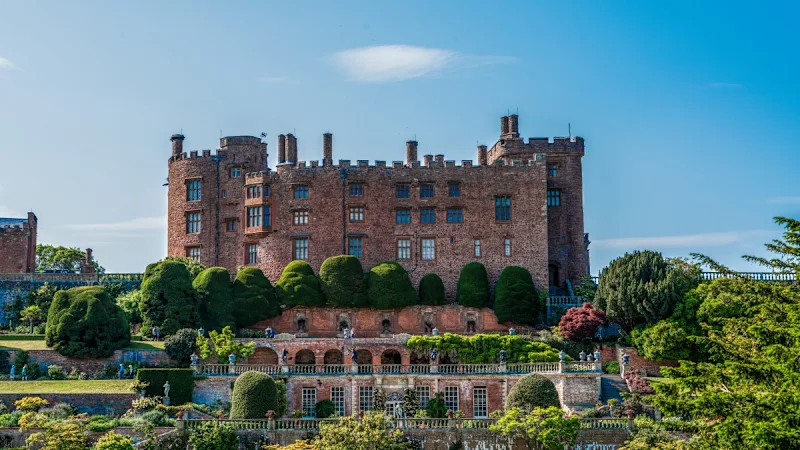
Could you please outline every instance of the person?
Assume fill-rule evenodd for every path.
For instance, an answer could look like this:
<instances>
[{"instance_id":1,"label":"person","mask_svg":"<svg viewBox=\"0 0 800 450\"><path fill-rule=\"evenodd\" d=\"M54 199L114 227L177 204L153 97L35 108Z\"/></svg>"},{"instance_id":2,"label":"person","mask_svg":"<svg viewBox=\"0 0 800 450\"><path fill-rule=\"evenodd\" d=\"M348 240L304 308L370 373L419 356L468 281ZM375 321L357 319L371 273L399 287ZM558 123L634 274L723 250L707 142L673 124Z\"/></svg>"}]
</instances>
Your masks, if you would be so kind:
<instances>
[{"instance_id":1,"label":"person","mask_svg":"<svg viewBox=\"0 0 800 450\"><path fill-rule=\"evenodd\" d=\"M25 364L22 369L21 374L21 380L23 381L27 381L27 364Z\"/></svg>"},{"instance_id":2,"label":"person","mask_svg":"<svg viewBox=\"0 0 800 450\"><path fill-rule=\"evenodd\" d=\"M158 341L159 339L159 331L157 327L153 327L152 332L153 337L154 341Z\"/></svg>"},{"instance_id":3,"label":"person","mask_svg":"<svg viewBox=\"0 0 800 450\"><path fill-rule=\"evenodd\" d=\"M275 333L273 329L271 327L267 327L265 335L266 333L267 338L272 339L275 337Z\"/></svg>"},{"instance_id":4,"label":"person","mask_svg":"<svg viewBox=\"0 0 800 450\"><path fill-rule=\"evenodd\" d=\"M133 379L134 377L134 368L131 363L130 365L129 363L128 370L128 375L130 379Z\"/></svg>"},{"instance_id":5,"label":"person","mask_svg":"<svg viewBox=\"0 0 800 450\"><path fill-rule=\"evenodd\" d=\"M125 370L124 366L121 362L119 365L119 369L118 376L121 381L124 378Z\"/></svg>"},{"instance_id":6,"label":"person","mask_svg":"<svg viewBox=\"0 0 800 450\"><path fill-rule=\"evenodd\" d=\"M16 369L15 365L12 364L10 370L10 377L11 381L14 381L15 379L16 373Z\"/></svg>"},{"instance_id":7,"label":"person","mask_svg":"<svg viewBox=\"0 0 800 450\"><path fill-rule=\"evenodd\" d=\"M350 337L351 339L355 338L355 332L354 328L351 328L350 331Z\"/></svg>"}]
</instances>

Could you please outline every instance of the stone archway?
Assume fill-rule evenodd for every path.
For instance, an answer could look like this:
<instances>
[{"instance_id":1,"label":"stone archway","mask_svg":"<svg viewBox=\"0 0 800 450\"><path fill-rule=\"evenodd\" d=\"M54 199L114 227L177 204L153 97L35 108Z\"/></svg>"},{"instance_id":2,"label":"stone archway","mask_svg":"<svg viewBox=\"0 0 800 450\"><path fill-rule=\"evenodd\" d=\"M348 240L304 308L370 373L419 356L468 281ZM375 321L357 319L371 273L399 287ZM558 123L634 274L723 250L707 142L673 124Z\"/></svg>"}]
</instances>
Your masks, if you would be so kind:
<instances>
[{"instance_id":1,"label":"stone archway","mask_svg":"<svg viewBox=\"0 0 800 450\"><path fill-rule=\"evenodd\" d=\"M272 349L267 347L256 347L254 352L247 360L248 364L255 364L274 365L278 365L278 356L276 352Z\"/></svg>"},{"instance_id":2,"label":"stone archway","mask_svg":"<svg viewBox=\"0 0 800 450\"><path fill-rule=\"evenodd\" d=\"M410 355L410 363L413 365L425 365L430 364L430 358L429 354L423 353L419 353L413 350Z\"/></svg>"},{"instance_id":3,"label":"stone archway","mask_svg":"<svg viewBox=\"0 0 800 450\"><path fill-rule=\"evenodd\" d=\"M402 358L400 352L394 349L385 350L381 356L381 365L398 365L402 364Z\"/></svg>"},{"instance_id":4,"label":"stone archway","mask_svg":"<svg viewBox=\"0 0 800 450\"><path fill-rule=\"evenodd\" d=\"M345 372L344 361L343 355L341 350L335 349L329 349L324 355L325 373L340 373Z\"/></svg>"},{"instance_id":5,"label":"stone archway","mask_svg":"<svg viewBox=\"0 0 800 450\"><path fill-rule=\"evenodd\" d=\"M357 349L356 352L356 362L358 365L358 373L372 373L372 361L373 357L371 351L364 349Z\"/></svg>"},{"instance_id":6,"label":"stone archway","mask_svg":"<svg viewBox=\"0 0 800 450\"><path fill-rule=\"evenodd\" d=\"M316 365L316 359L313 351L307 349L303 349L298 351L295 355L294 360L294 365Z\"/></svg>"}]
</instances>

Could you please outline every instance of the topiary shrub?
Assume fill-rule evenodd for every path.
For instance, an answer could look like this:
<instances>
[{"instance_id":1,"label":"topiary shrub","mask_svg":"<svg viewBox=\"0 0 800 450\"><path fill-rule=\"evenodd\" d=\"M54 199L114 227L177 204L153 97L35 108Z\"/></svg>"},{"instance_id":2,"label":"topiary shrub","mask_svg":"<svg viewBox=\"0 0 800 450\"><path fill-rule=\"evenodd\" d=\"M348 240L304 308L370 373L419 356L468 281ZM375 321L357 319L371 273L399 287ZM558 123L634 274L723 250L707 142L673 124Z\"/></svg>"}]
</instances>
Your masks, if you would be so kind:
<instances>
[{"instance_id":1,"label":"topiary shrub","mask_svg":"<svg viewBox=\"0 0 800 450\"><path fill-rule=\"evenodd\" d=\"M489 290L488 275L483 264L476 262L470 262L463 267L460 274L457 285L457 301L461 306L480 308L487 307L489 302Z\"/></svg>"},{"instance_id":2,"label":"topiary shrub","mask_svg":"<svg viewBox=\"0 0 800 450\"><path fill-rule=\"evenodd\" d=\"M171 404L176 406L191 402L194 388L194 373L192 369L139 369L136 374L136 379L142 382L149 383L144 394L151 397L156 396L160 397L164 395L164 385L168 380L170 385L170 395Z\"/></svg>"},{"instance_id":3,"label":"topiary shrub","mask_svg":"<svg viewBox=\"0 0 800 450\"><path fill-rule=\"evenodd\" d=\"M366 282L367 286L367 296L372 307L380 309L401 308L417 304L417 294L413 287L407 272L399 263L391 261L377 264L370 269Z\"/></svg>"},{"instance_id":4,"label":"topiary shrub","mask_svg":"<svg viewBox=\"0 0 800 450\"><path fill-rule=\"evenodd\" d=\"M437 274L429 273L422 277L419 286L419 293L420 303L424 305L441 305L445 304L445 288L441 279Z\"/></svg>"},{"instance_id":5,"label":"topiary shrub","mask_svg":"<svg viewBox=\"0 0 800 450\"><path fill-rule=\"evenodd\" d=\"M134 450L133 442L131 437L117 434L113 431L111 431L99 438L94 448L96 450Z\"/></svg>"},{"instance_id":6,"label":"topiary shrub","mask_svg":"<svg viewBox=\"0 0 800 450\"><path fill-rule=\"evenodd\" d=\"M430 399L427 405L426 409L428 417L433 418L445 418L447 415L447 407L444 398L444 394L441 392L437 392L432 399Z\"/></svg>"},{"instance_id":7,"label":"topiary shrub","mask_svg":"<svg viewBox=\"0 0 800 450\"><path fill-rule=\"evenodd\" d=\"M46 344L65 356L81 358L103 358L111 356L115 350L125 347L130 343L130 333L127 316L114 302L102 286L85 286L57 292L49 309L46 330Z\"/></svg>"},{"instance_id":8,"label":"topiary shrub","mask_svg":"<svg viewBox=\"0 0 800 450\"><path fill-rule=\"evenodd\" d=\"M198 298L200 322L206 330L220 330L227 326L234 326L235 322L233 314L233 296L229 271L221 267L213 267L204 270L195 277L192 284Z\"/></svg>"},{"instance_id":9,"label":"topiary shrub","mask_svg":"<svg viewBox=\"0 0 800 450\"><path fill-rule=\"evenodd\" d=\"M306 261L296 260L288 264L284 269L276 285L276 291L278 294L281 304L289 306L299 305L308 306L321 306L325 304L325 298L320 286L319 280L315 275L311 266Z\"/></svg>"},{"instance_id":10,"label":"topiary shrub","mask_svg":"<svg viewBox=\"0 0 800 450\"><path fill-rule=\"evenodd\" d=\"M341 307L362 307L367 306L367 298L364 292L364 272L361 263L357 257L346 255L341 255L327 258L323 263L320 269L319 278L322 290L329 304Z\"/></svg>"},{"instance_id":11,"label":"topiary shrub","mask_svg":"<svg viewBox=\"0 0 800 450\"><path fill-rule=\"evenodd\" d=\"M184 263L173 261L164 261L147 266L141 287L141 310L145 329L158 326L161 336L173 334L180 328L197 328L199 320L197 296L192 286L192 279Z\"/></svg>"},{"instance_id":12,"label":"topiary shrub","mask_svg":"<svg viewBox=\"0 0 800 450\"><path fill-rule=\"evenodd\" d=\"M243 327L281 314L281 309L276 297L275 291L270 282L260 269L253 267L248 267L238 271L233 284L233 313L237 327Z\"/></svg>"},{"instance_id":13,"label":"topiary shrub","mask_svg":"<svg viewBox=\"0 0 800 450\"><path fill-rule=\"evenodd\" d=\"M259 419L264 418L268 410L278 411L277 391L275 383L270 376L262 372L248 371L239 376L236 380L234 384L231 402L230 419Z\"/></svg>"},{"instance_id":14,"label":"topiary shrub","mask_svg":"<svg viewBox=\"0 0 800 450\"><path fill-rule=\"evenodd\" d=\"M511 389L507 397L505 409L519 408L526 411L531 411L535 408L560 407L558 393L553 382L541 375L535 374L529 374L521 378Z\"/></svg>"},{"instance_id":15,"label":"topiary shrub","mask_svg":"<svg viewBox=\"0 0 800 450\"><path fill-rule=\"evenodd\" d=\"M593 338L600 327L606 323L605 313L595 308L588 302L579 308L572 308L568 309L565 315L561 317L559 324L558 332L567 339L575 341L587 340Z\"/></svg>"},{"instance_id":16,"label":"topiary shrub","mask_svg":"<svg viewBox=\"0 0 800 450\"><path fill-rule=\"evenodd\" d=\"M197 349L197 343L198 333L195 329L180 329L174 334L166 339L164 347L165 351L169 357L175 360L182 365L188 364L191 360L191 356Z\"/></svg>"},{"instance_id":17,"label":"topiary shrub","mask_svg":"<svg viewBox=\"0 0 800 450\"><path fill-rule=\"evenodd\" d=\"M322 400L317 402L315 406L315 417L319 419L334 417L338 412L334 404L331 400Z\"/></svg>"},{"instance_id":18,"label":"topiary shrub","mask_svg":"<svg viewBox=\"0 0 800 450\"><path fill-rule=\"evenodd\" d=\"M495 292L494 311L499 323L510 321L521 324L534 325L539 314L542 306L531 275L527 269L517 266L509 266L504 268L495 286Z\"/></svg>"}]
</instances>

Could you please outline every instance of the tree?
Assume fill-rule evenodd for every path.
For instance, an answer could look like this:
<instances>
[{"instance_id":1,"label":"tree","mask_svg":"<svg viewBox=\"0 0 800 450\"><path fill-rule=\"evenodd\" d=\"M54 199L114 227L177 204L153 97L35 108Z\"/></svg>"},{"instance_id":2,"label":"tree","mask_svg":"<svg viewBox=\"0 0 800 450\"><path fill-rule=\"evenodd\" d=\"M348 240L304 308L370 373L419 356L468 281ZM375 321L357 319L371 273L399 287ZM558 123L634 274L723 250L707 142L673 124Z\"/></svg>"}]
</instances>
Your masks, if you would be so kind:
<instances>
[{"instance_id":1,"label":"tree","mask_svg":"<svg viewBox=\"0 0 800 450\"><path fill-rule=\"evenodd\" d=\"M238 271L233 284L233 311L236 327L244 327L281 314L281 309L274 290L270 282L260 269L253 267L248 267Z\"/></svg>"},{"instance_id":2,"label":"tree","mask_svg":"<svg viewBox=\"0 0 800 450\"><path fill-rule=\"evenodd\" d=\"M131 325L142 324L143 319L140 307L142 300L141 290L135 289L127 293L120 295L116 300L117 304L125 313L128 319L128 321Z\"/></svg>"},{"instance_id":3,"label":"tree","mask_svg":"<svg viewBox=\"0 0 800 450\"><path fill-rule=\"evenodd\" d=\"M110 431L99 438L94 448L96 450L134 450L133 442L131 437L117 434L113 431Z\"/></svg>"},{"instance_id":4,"label":"tree","mask_svg":"<svg viewBox=\"0 0 800 450\"><path fill-rule=\"evenodd\" d=\"M197 330L187 328L178 330L177 332L166 339L164 349L168 356L177 361L181 365L185 367L191 360L191 355L197 351L197 341L199 337Z\"/></svg>"},{"instance_id":5,"label":"tree","mask_svg":"<svg viewBox=\"0 0 800 450\"><path fill-rule=\"evenodd\" d=\"M574 284L573 289L576 296L584 297L587 301L592 302L595 296L597 286L589 275L584 275L578 282Z\"/></svg>"},{"instance_id":6,"label":"tree","mask_svg":"<svg viewBox=\"0 0 800 450\"><path fill-rule=\"evenodd\" d=\"M448 409L444 399L444 394L441 392L437 392L432 399L430 399L427 405L426 410L428 417L433 418L446 418Z\"/></svg>"},{"instance_id":7,"label":"tree","mask_svg":"<svg viewBox=\"0 0 800 450\"><path fill-rule=\"evenodd\" d=\"M212 267L202 271L191 281L198 298L200 322L205 330L220 330L227 326L235 326L233 311L233 292L229 272L221 267Z\"/></svg>"},{"instance_id":8,"label":"tree","mask_svg":"<svg viewBox=\"0 0 800 450\"><path fill-rule=\"evenodd\" d=\"M434 273L430 273L423 276L419 285L419 293L420 303L424 305L431 305L436 306L445 304L445 287L440 277Z\"/></svg>"},{"instance_id":9,"label":"tree","mask_svg":"<svg viewBox=\"0 0 800 450\"><path fill-rule=\"evenodd\" d=\"M366 413L361 421L354 416L342 417L338 421L329 423L325 422L320 423L319 435L313 440L313 445L320 450L410 450L409 444L401 442L402 436L402 431L395 429L393 421L381 411L372 411Z\"/></svg>"},{"instance_id":10,"label":"tree","mask_svg":"<svg viewBox=\"0 0 800 450\"><path fill-rule=\"evenodd\" d=\"M20 319L29 323L30 327L30 333L33 334L34 330L34 323L41 321L43 317L43 313L41 309L36 305L26 306L21 312L20 315Z\"/></svg>"},{"instance_id":11,"label":"tree","mask_svg":"<svg viewBox=\"0 0 800 450\"><path fill-rule=\"evenodd\" d=\"M29 435L25 442L28 448L37 448L41 450L83 450L87 449L86 420L86 416L78 416L58 421L53 421L43 414L30 412L19 418L20 431L40 430Z\"/></svg>"},{"instance_id":12,"label":"tree","mask_svg":"<svg viewBox=\"0 0 800 450\"><path fill-rule=\"evenodd\" d=\"M177 262L183 264L187 269L189 273L192 280L198 276L206 267L196 260L192 258L175 256L169 256L164 259L164 261L168 261Z\"/></svg>"},{"instance_id":13,"label":"tree","mask_svg":"<svg viewBox=\"0 0 800 450\"><path fill-rule=\"evenodd\" d=\"M480 308L487 307L489 303L489 290L488 275L483 264L476 262L469 262L462 269L457 284L457 301L461 306Z\"/></svg>"},{"instance_id":14,"label":"tree","mask_svg":"<svg viewBox=\"0 0 800 450\"><path fill-rule=\"evenodd\" d=\"M642 331L636 330L632 333L633 342L637 348L639 354L650 360L679 360L688 359L691 354L692 343L686 333L679 325L671 321L665 320L646 328Z\"/></svg>"},{"instance_id":15,"label":"tree","mask_svg":"<svg viewBox=\"0 0 800 450\"><path fill-rule=\"evenodd\" d=\"M85 286L57 292L49 310L46 328L46 344L65 356L83 358L98 358L111 356L115 350L125 347L130 343L130 332L126 315L113 301L101 286Z\"/></svg>"},{"instance_id":16,"label":"tree","mask_svg":"<svg viewBox=\"0 0 800 450\"><path fill-rule=\"evenodd\" d=\"M521 324L534 325L541 310L541 303L531 275L527 269L517 266L509 266L504 268L495 286L495 294L494 311L499 323L510 321Z\"/></svg>"},{"instance_id":17,"label":"tree","mask_svg":"<svg viewBox=\"0 0 800 450\"><path fill-rule=\"evenodd\" d=\"M321 419L333 417L337 415L337 410L334 403L330 400L322 400L317 402L315 406L315 418Z\"/></svg>"},{"instance_id":18,"label":"tree","mask_svg":"<svg viewBox=\"0 0 800 450\"><path fill-rule=\"evenodd\" d=\"M537 408L560 407L560 403L554 383L544 376L537 374L529 374L521 378L512 387L506 400L506 409L519 408L524 411L531 411Z\"/></svg>"},{"instance_id":19,"label":"tree","mask_svg":"<svg viewBox=\"0 0 800 450\"><path fill-rule=\"evenodd\" d=\"M325 298L320 286L319 280L315 275L311 266L306 261L296 260L288 264L284 269L279 279L276 284L276 291L282 304L288 306L302 305L303 306L323 306L325 303Z\"/></svg>"},{"instance_id":20,"label":"tree","mask_svg":"<svg viewBox=\"0 0 800 450\"><path fill-rule=\"evenodd\" d=\"M162 336L170 335L182 328L196 328L199 323L198 305L197 296L192 286L189 272L183 263L172 261L163 261L148 266L141 287L141 301L140 308L143 318L143 324L146 328L158 327Z\"/></svg>"},{"instance_id":21,"label":"tree","mask_svg":"<svg viewBox=\"0 0 800 450\"><path fill-rule=\"evenodd\" d=\"M86 252L79 249L60 246L55 246L43 244L36 245L36 270L39 272L53 271L64 272L80 272L82 265L86 260ZM105 273L105 269L94 260L92 262L95 272L99 274Z\"/></svg>"},{"instance_id":22,"label":"tree","mask_svg":"<svg viewBox=\"0 0 800 450\"><path fill-rule=\"evenodd\" d=\"M322 290L326 297L329 304L340 307L366 307L368 301L364 291L364 271L359 259L353 256L341 255L327 258L323 263L320 269L319 278Z\"/></svg>"},{"instance_id":23,"label":"tree","mask_svg":"<svg viewBox=\"0 0 800 450\"><path fill-rule=\"evenodd\" d=\"M413 418L416 414L420 407L418 397L415 389L408 388L404 390L403 402L402 407L405 417L409 417Z\"/></svg>"},{"instance_id":24,"label":"tree","mask_svg":"<svg viewBox=\"0 0 800 450\"><path fill-rule=\"evenodd\" d=\"M405 269L397 262L390 261L377 264L370 269L366 282L367 286L367 296L372 307L379 309L401 308L417 304L417 294Z\"/></svg>"},{"instance_id":25,"label":"tree","mask_svg":"<svg viewBox=\"0 0 800 450\"><path fill-rule=\"evenodd\" d=\"M606 323L605 312L594 308L589 302L583 304L581 308L570 308L561 319L559 324L558 331L561 335L570 340L577 341L588 340L595 336L600 326Z\"/></svg>"},{"instance_id":26,"label":"tree","mask_svg":"<svg viewBox=\"0 0 800 450\"><path fill-rule=\"evenodd\" d=\"M228 424L221 424L211 421L207 421L197 428L192 430L189 436L189 443L193 450L239 450L239 438L235 430Z\"/></svg>"},{"instance_id":27,"label":"tree","mask_svg":"<svg viewBox=\"0 0 800 450\"><path fill-rule=\"evenodd\" d=\"M246 343L240 342L235 340L235 335L230 327L225 327L220 333L215 330L210 331L208 339L198 335L196 343L202 359L207 359L213 354L217 355L219 364L224 364L228 362L228 358L230 354L234 354L238 358L245 358L250 356L254 353L255 347L255 342Z\"/></svg>"},{"instance_id":28,"label":"tree","mask_svg":"<svg viewBox=\"0 0 800 450\"><path fill-rule=\"evenodd\" d=\"M514 408L508 411L497 423L490 426L490 430L500 433L513 439L521 439L526 442L527 448L547 450L561 450L574 445L576 441L580 427L580 420L577 416L568 418L564 418L564 413L559 407L549 407L547 408L535 408L529 411L518 408Z\"/></svg>"},{"instance_id":29,"label":"tree","mask_svg":"<svg viewBox=\"0 0 800 450\"><path fill-rule=\"evenodd\" d=\"M262 372L248 371L239 376L235 381L231 401L230 419L261 419L265 418L268 411L278 411L277 391L275 383L270 376Z\"/></svg>"}]
</instances>

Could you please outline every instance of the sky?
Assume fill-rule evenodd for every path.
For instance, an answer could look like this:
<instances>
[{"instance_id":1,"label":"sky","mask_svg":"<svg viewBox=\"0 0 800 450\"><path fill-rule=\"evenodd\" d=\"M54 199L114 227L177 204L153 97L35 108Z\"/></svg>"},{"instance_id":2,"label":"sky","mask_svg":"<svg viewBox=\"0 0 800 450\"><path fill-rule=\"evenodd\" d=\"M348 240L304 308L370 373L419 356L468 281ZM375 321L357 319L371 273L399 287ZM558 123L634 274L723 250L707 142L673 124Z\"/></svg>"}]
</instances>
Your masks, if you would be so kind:
<instances>
[{"instance_id":1,"label":"sky","mask_svg":"<svg viewBox=\"0 0 800 450\"><path fill-rule=\"evenodd\" d=\"M444 153L447 160L476 159L476 143L492 145L499 135L499 117L517 111L523 137L579 135L587 140L583 161L585 228L591 238L591 269L593 274L626 251L651 248L672 257L702 252L737 270L757 270L739 256L763 253L763 243L781 235L771 218L778 216L800 217L800 151L800 36L795 32L799 4L683 1L663 2L291 1L43 1L0 0L0 217L22 217L32 209L39 218L39 243L93 248L96 260L110 272L137 272L166 254L166 180L171 134L183 131L185 150L217 149L220 135L267 135L271 166L276 162L277 134L295 132L301 160L321 159L323 132L334 133L334 159L404 160L405 140L418 139L420 155Z\"/></svg>"}]
</instances>

